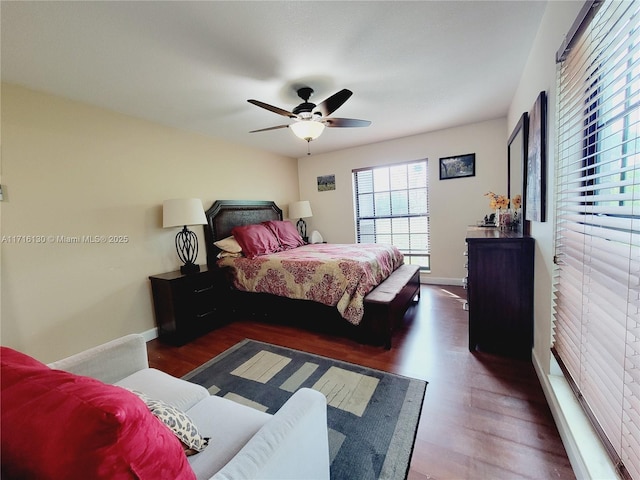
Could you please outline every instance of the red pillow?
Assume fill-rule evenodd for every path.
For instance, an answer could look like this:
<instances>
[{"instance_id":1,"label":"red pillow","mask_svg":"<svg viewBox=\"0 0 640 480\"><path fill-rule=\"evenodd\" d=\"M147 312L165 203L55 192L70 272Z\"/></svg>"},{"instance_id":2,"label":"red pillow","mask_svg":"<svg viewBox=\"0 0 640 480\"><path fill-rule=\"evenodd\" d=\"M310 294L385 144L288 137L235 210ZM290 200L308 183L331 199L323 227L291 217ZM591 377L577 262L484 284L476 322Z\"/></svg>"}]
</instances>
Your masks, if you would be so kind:
<instances>
[{"instance_id":1,"label":"red pillow","mask_svg":"<svg viewBox=\"0 0 640 480\"><path fill-rule=\"evenodd\" d=\"M74 478L99 479L195 479L195 474L189 465L180 443L173 433L156 418L136 395L122 388L106 384L94 379L52 369L28 356L6 347L0 347L0 378L2 405L1 415L2 435L1 439L2 477L50 479Z\"/></svg>"},{"instance_id":2,"label":"red pillow","mask_svg":"<svg viewBox=\"0 0 640 480\"><path fill-rule=\"evenodd\" d=\"M304 242L296 228L290 221L268 221L267 222L263 222L272 232L278 240L282 249L285 250L295 248L304 245Z\"/></svg>"},{"instance_id":3,"label":"red pillow","mask_svg":"<svg viewBox=\"0 0 640 480\"><path fill-rule=\"evenodd\" d=\"M250 225L234 227L231 233L240 245L245 256L249 258L254 258L257 256L277 252L281 250L279 242L273 233L264 224L252 224Z\"/></svg>"}]
</instances>

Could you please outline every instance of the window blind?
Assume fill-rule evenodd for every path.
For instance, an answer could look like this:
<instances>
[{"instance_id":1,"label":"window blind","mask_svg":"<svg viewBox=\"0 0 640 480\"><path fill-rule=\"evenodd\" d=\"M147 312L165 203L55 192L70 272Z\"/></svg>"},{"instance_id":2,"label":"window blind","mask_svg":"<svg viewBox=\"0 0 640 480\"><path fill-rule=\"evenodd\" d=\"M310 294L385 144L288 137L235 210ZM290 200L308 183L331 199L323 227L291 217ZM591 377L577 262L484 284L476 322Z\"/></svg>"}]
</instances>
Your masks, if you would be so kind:
<instances>
[{"instance_id":1,"label":"window blind","mask_svg":"<svg viewBox=\"0 0 640 480\"><path fill-rule=\"evenodd\" d=\"M406 263L418 264L423 268L429 268L429 221L427 160L353 170L354 190L355 194L356 234L358 243L386 243L395 245L405 256Z\"/></svg>"},{"instance_id":2,"label":"window blind","mask_svg":"<svg viewBox=\"0 0 640 480\"><path fill-rule=\"evenodd\" d=\"M558 106L557 114L556 213L556 261L554 297L554 335L552 350L622 476L640 480L640 30L639 25L640 1L598 1L567 53L559 57L557 80Z\"/></svg>"}]
</instances>

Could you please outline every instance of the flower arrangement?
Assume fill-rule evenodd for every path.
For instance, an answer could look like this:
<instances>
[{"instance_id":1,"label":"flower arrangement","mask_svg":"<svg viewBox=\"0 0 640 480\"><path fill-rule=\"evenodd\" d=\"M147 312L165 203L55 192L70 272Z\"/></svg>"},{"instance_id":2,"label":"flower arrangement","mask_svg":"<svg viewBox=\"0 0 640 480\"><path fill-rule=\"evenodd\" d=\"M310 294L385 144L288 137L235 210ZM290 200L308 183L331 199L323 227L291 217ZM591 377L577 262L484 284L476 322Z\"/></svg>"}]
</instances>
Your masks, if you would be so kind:
<instances>
[{"instance_id":1,"label":"flower arrangement","mask_svg":"<svg viewBox=\"0 0 640 480\"><path fill-rule=\"evenodd\" d=\"M509 205L509 200L506 196L497 194L493 192L489 192L484 195L490 198L490 208L493 210L502 209L502 208L506 209Z\"/></svg>"},{"instance_id":2,"label":"flower arrangement","mask_svg":"<svg viewBox=\"0 0 640 480\"><path fill-rule=\"evenodd\" d=\"M490 198L490 208L496 211L495 215L492 215L495 219L496 226L503 229L509 229L516 230L520 221L520 217L519 210L522 204L522 196L518 194L511 200L503 195L499 195L493 192L489 192L484 195ZM508 208L511 206L514 210L513 212Z\"/></svg>"},{"instance_id":3,"label":"flower arrangement","mask_svg":"<svg viewBox=\"0 0 640 480\"><path fill-rule=\"evenodd\" d=\"M490 208L493 210L501 209L505 209L509 208L509 205L512 204L512 208L517 209L521 208L522 202L522 196L519 194L512 199L507 198L505 195L499 195L493 192L487 192L484 196L489 197L490 201Z\"/></svg>"}]
</instances>

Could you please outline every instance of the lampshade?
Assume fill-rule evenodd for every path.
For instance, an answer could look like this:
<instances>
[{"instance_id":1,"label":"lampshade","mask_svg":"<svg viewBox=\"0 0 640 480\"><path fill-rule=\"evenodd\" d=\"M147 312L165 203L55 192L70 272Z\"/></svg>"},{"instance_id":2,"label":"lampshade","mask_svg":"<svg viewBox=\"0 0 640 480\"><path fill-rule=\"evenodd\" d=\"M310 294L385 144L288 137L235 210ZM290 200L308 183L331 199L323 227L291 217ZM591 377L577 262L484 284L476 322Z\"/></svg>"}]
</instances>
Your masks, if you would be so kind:
<instances>
[{"instance_id":1,"label":"lampshade","mask_svg":"<svg viewBox=\"0 0 640 480\"><path fill-rule=\"evenodd\" d=\"M289 218L293 219L296 218L301 218L312 217L312 212L309 201L300 201L289 204Z\"/></svg>"},{"instance_id":2,"label":"lampshade","mask_svg":"<svg viewBox=\"0 0 640 480\"><path fill-rule=\"evenodd\" d=\"M300 120L288 126L298 138L308 141L308 142L317 138L321 135L325 127L323 123L312 120Z\"/></svg>"},{"instance_id":3,"label":"lampshade","mask_svg":"<svg viewBox=\"0 0 640 480\"><path fill-rule=\"evenodd\" d=\"M200 199L192 198L187 199L172 199L163 201L163 228L192 225L203 225L207 223L202 203Z\"/></svg>"}]
</instances>

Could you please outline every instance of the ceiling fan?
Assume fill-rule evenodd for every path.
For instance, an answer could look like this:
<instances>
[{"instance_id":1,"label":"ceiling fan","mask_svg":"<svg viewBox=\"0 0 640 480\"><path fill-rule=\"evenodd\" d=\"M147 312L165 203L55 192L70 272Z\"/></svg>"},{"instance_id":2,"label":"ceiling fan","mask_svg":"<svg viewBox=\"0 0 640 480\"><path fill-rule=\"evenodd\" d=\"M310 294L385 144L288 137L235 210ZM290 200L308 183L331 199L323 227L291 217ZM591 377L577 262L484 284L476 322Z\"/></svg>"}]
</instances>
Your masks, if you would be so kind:
<instances>
[{"instance_id":1,"label":"ceiling fan","mask_svg":"<svg viewBox=\"0 0 640 480\"><path fill-rule=\"evenodd\" d=\"M283 116L295 119L294 123L254 130L248 133L253 133L285 128L290 128L296 136L309 142L319 137L325 127L365 127L370 125L371 121L346 118L334 118L328 117L349 99L353 92L347 89L341 90L317 105L308 101L315 91L309 87L302 87L297 90L297 94L304 101L290 112L254 99L249 99L248 102Z\"/></svg>"}]
</instances>

